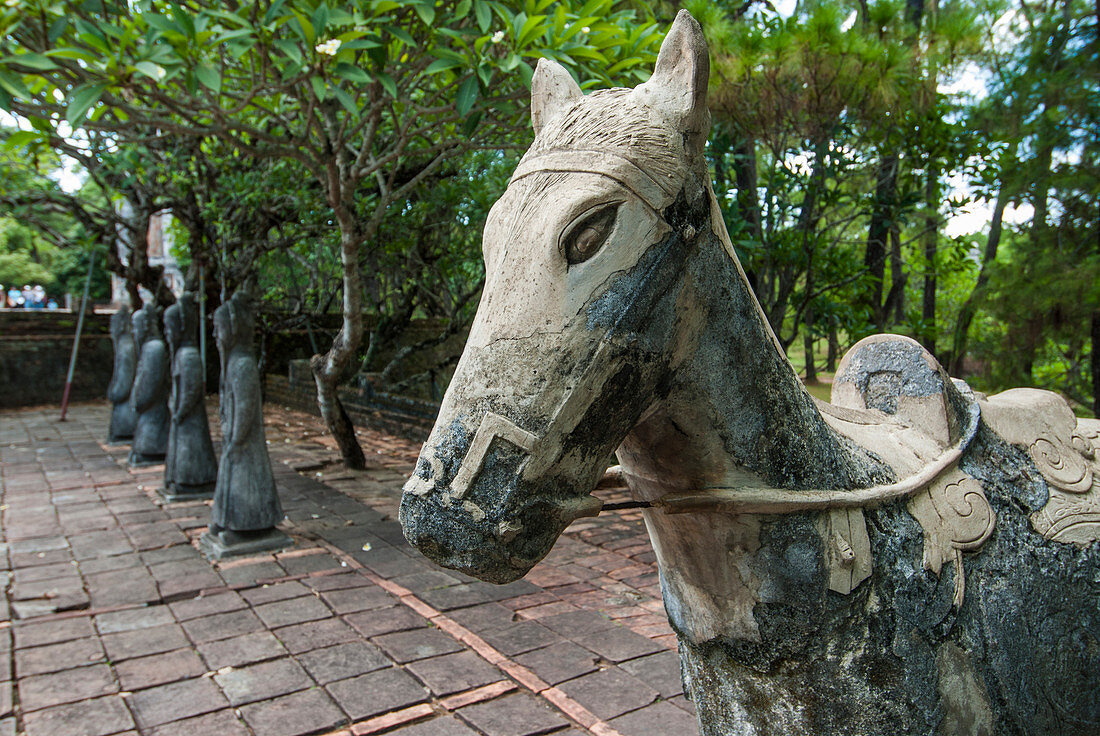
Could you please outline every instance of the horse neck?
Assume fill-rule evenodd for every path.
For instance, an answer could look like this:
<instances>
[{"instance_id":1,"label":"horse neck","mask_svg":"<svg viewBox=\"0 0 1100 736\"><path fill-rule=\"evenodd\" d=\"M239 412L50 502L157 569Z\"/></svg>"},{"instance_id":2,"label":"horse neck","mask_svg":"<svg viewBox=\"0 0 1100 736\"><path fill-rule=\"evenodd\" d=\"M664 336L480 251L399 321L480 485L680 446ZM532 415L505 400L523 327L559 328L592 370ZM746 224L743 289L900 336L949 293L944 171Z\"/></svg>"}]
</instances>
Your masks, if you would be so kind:
<instances>
[{"instance_id":1,"label":"horse neck","mask_svg":"<svg viewBox=\"0 0 1100 736\"><path fill-rule=\"evenodd\" d=\"M675 368L669 396L656 404L623 443L619 455L626 473L645 481L637 485L651 490L640 495L651 496L674 490L693 490L730 485L763 485L788 488L847 487L868 484L871 464L860 450L843 441L827 424L780 347L733 252L716 202L711 194L711 227L701 235L684 268L679 315L690 335L684 342L689 346Z\"/></svg>"}]
</instances>

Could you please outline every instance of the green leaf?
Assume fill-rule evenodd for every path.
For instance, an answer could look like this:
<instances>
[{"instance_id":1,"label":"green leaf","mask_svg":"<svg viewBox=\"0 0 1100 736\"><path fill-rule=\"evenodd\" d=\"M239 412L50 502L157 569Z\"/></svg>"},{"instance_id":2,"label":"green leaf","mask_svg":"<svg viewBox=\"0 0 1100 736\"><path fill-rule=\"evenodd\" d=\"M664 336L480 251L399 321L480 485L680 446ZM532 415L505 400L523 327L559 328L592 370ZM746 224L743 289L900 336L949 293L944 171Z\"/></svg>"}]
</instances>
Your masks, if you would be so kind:
<instances>
[{"instance_id":1,"label":"green leaf","mask_svg":"<svg viewBox=\"0 0 1100 736\"><path fill-rule=\"evenodd\" d=\"M414 8L423 23L427 26L431 26L435 19L435 8L432 2L422 2L415 5Z\"/></svg>"},{"instance_id":2,"label":"green leaf","mask_svg":"<svg viewBox=\"0 0 1100 736\"><path fill-rule=\"evenodd\" d=\"M75 126L78 121L83 120L88 111L99 99L108 86L107 84L85 84L73 90L69 97L69 101L66 113L66 121Z\"/></svg>"},{"instance_id":3,"label":"green leaf","mask_svg":"<svg viewBox=\"0 0 1100 736\"><path fill-rule=\"evenodd\" d=\"M543 33L542 23L547 19L547 15L536 15L527 19L517 35L516 45L520 47L526 46L531 40Z\"/></svg>"},{"instance_id":4,"label":"green leaf","mask_svg":"<svg viewBox=\"0 0 1100 736\"><path fill-rule=\"evenodd\" d=\"M274 45L289 59L299 66L302 64L303 59L301 51L297 44L288 39L279 39L274 41Z\"/></svg>"},{"instance_id":5,"label":"green leaf","mask_svg":"<svg viewBox=\"0 0 1100 736\"><path fill-rule=\"evenodd\" d=\"M52 57L80 60L90 64L99 62L99 57L77 48L67 47L52 49L46 53Z\"/></svg>"},{"instance_id":6,"label":"green leaf","mask_svg":"<svg viewBox=\"0 0 1100 736\"><path fill-rule=\"evenodd\" d=\"M48 32L48 38L50 45L53 45L61 36L68 27L69 22L67 17L63 16L59 16L51 25Z\"/></svg>"},{"instance_id":7,"label":"green leaf","mask_svg":"<svg viewBox=\"0 0 1100 736\"><path fill-rule=\"evenodd\" d=\"M310 77L310 83L315 94L319 102L323 102L325 98L327 88L323 79L314 75L313 77Z\"/></svg>"},{"instance_id":8,"label":"green leaf","mask_svg":"<svg viewBox=\"0 0 1100 736\"><path fill-rule=\"evenodd\" d=\"M17 65L39 71L48 71L56 68L56 64L45 55L34 53L25 53L5 57L0 59L0 63L11 65Z\"/></svg>"},{"instance_id":9,"label":"green leaf","mask_svg":"<svg viewBox=\"0 0 1100 736\"><path fill-rule=\"evenodd\" d=\"M336 75L351 82L362 84L366 84L371 82L371 76L362 69L352 64L341 62L334 66L333 71Z\"/></svg>"},{"instance_id":10,"label":"green leaf","mask_svg":"<svg viewBox=\"0 0 1100 736\"><path fill-rule=\"evenodd\" d=\"M31 94L19 76L0 72L0 87L13 97L27 100L31 98Z\"/></svg>"},{"instance_id":11,"label":"green leaf","mask_svg":"<svg viewBox=\"0 0 1100 736\"><path fill-rule=\"evenodd\" d=\"M393 77L384 72L379 72L375 75L386 91L391 96L396 99L397 97L397 87Z\"/></svg>"},{"instance_id":12,"label":"green leaf","mask_svg":"<svg viewBox=\"0 0 1100 736\"><path fill-rule=\"evenodd\" d=\"M456 101L456 108L459 114L464 116L469 112L477 98L479 89L477 76L471 75L462 83L457 94Z\"/></svg>"},{"instance_id":13,"label":"green leaf","mask_svg":"<svg viewBox=\"0 0 1100 736\"><path fill-rule=\"evenodd\" d=\"M466 17L472 6L472 0L460 0L455 9L453 21L459 21Z\"/></svg>"},{"instance_id":14,"label":"green leaf","mask_svg":"<svg viewBox=\"0 0 1100 736\"><path fill-rule=\"evenodd\" d=\"M354 116L358 116L360 111L349 93L342 89L337 87L332 90L334 96L345 110Z\"/></svg>"},{"instance_id":15,"label":"green leaf","mask_svg":"<svg viewBox=\"0 0 1100 736\"><path fill-rule=\"evenodd\" d=\"M41 135L36 131L25 131L21 130L10 135L4 143L4 147L10 150L24 146L30 143L36 142L41 140Z\"/></svg>"},{"instance_id":16,"label":"green leaf","mask_svg":"<svg viewBox=\"0 0 1100 736\"><path fill-rule=\"evenodd\" d=\"M134 68L139 72L155 81L159 81L165 73L164 69L153 63L148 61L140 61L134 64Z\"/></svg>"},{"instance_id":17,"label":"green leaf","mask_svg":"<svg viewBox=\"0 0 1100 736\"><path fill-rule=\"evenodd\" d=\"M150 26L165 33L177 33L183 36L183 29L172 20L162 15L154 13L146 13L141 16Z\"/></svg>"},{"instance_id":18,"label":"green leaf","mask_svg":"<svg viewBox=\"0 0 1100 736\"><path fill-rule=\"evenodd\" d=\"M394 26L386 26L386 30L393 36L401 40L411 48L416 48L417 44L415 40L407 30L398 26Z\"/></svg>"},{"instance_id":19,"label":"green leaf","mask_svg":"<svg viewBox=\"0 0 1100 736\"><path fill-rule=\"evenodd\" d=\"M216 94L220 94L222 80L220 72L209 65L204 63L198 65L195 70L196 76L201 83Z\"/></svg>"},{"instance_id":20,"label":"green leaf","mask_svg":"<svg viewBox=\"0 0 1100 736\"><path fill-rule=\"evenodd\" d=\"M521 61L517 67L517 70L520 75L523 82L526 87L530 88L534 71L530 65L525 61Z\"/></svg>"},{"instance_id":21,"label":"green leaf","mask_svg":"<svg viewBox=\"0 0 1100 736\"><path fill-rule=\"evenodd\" d=\"M438 59L429 64L425 71L426 74L434 74L461 66L460 63L452 59Z\"/></svg>"},{"instance_id":22,"label":"green leaf","mask_svg":"<svg viewBox=\"0 0 1100 736\"><path fill-rule=\"evenodd\" d=\"M491 9L485 0L474 0L474 9L478 25L482 33L486 33L489 29L491 25L492 19Z\"/></svg>"},{"instance_id":23,"label":"green leaf","mask_svg":"<svg viewBox=\"0 0 1100 736\"><path fill-rule=\"evenodd\" d=\"M323 37L325 29L328 24L329 18L329 8L325 3L321 3L317 7L312 15L311 20L314 30L316 37Z\"/></svg>"}]
</instances>

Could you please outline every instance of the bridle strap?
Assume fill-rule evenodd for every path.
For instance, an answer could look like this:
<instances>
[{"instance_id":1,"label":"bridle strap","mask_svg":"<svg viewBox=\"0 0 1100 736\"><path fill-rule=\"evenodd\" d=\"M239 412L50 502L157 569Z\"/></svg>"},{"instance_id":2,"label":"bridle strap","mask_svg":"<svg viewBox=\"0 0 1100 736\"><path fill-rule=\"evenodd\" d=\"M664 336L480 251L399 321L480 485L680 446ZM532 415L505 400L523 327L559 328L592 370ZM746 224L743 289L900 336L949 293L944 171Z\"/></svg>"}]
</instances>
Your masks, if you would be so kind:
<instances>
[{"instance_id":1,"label":"bridle strap","mask_svg":"<svg viewBox=\"0 0 1100 736\"><path fill-rule=\"evenodd\" d=\"M620 183L659 214L673 200L678 192L680 183L670 175L668 181L661 181L623 156L606 152L587 150L554 151L552 152L524 159L514 172L509 184L531 175L541 173L590 173L608 177Z\"/></svg>"}]
</instances>

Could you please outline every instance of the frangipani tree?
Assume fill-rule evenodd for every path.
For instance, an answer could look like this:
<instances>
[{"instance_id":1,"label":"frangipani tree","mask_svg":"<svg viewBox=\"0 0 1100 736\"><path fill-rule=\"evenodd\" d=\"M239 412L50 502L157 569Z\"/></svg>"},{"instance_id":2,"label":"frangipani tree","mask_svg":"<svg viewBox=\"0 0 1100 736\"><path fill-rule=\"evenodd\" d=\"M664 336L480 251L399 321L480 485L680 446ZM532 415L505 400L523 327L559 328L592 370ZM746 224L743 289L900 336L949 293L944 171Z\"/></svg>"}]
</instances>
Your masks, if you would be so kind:
<instances>
[{"instance_id":1,"label":"frangipani tree","mask_svg":"<svg viewBox=\"0 0 1100 736\"><path fill-rule=\"evenodd\" d=\"M662 38L645 6L611 0L498 2L487 0L365 0L338 4L306 0L204 5L192 2L115 1L53 2L33 0L2 8L3 53L0 57L0 106L26 119L44 135L80 128L108 133L122 146L148 141L149 136L197 135L217 138L256 158L282 158L298 162L320 186L340 235L343 325L329 350L312 358L320 410L349 467L363 467L364 459L336 390L354 368L363 330L364 295L376 290L377 236L387 212L453 157L472 147L500 147L514 141L523 126L526 89L536 57L551 57L568 65L585 86L642 79Z\"/></svg>"}]
</instances>

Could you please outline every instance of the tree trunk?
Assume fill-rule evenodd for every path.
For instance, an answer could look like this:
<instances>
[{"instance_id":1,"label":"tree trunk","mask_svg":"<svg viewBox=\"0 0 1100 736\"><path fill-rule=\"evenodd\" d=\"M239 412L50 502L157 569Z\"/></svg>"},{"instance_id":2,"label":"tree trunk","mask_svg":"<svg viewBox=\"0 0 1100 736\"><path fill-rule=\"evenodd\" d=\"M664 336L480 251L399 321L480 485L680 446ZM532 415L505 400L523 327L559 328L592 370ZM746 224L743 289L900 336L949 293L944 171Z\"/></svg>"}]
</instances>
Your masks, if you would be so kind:
<instances>
[{"instance_id":1,"label":"tree trunk","mask_svg":"<svg viewBox=\"0 0 1100 736\"><path fill-rule=\"evenodd\" d=\"M806 311L804 321L804 339L805 361L805 383L816 383L818 379L813 350L815 341L813 336L814 318L813 307L809 306Z\"/></svg>"},{"instance_id":2,"label":"tree trunk","mask_svg":"<svg viewBox=\"0 0 1100 736\"><path fill-rule=\"evenodd\" d=\"M891 256L891 284L890 297L884 309L888 319L891 312L893 312L892 324L900 324L905 322L905 291L904 287L907 280L901 246L900 229L895 221L890 228Z\"/></svg>"},{"instance_id":3,"label":"tree trunk","mask_svg":"<svg viewBox=\"0 0 1100 736\"><path fill-rule=\"evenodd\" d=\"M835 373L837 362L839 358L839 341L834 318L831 322L828 334L828 342L825 371Z\"/></svg>"},{"instance_id":4,"label":"tree trunk","mask_svg":"<svg viewBox=\"0 0 1100 736\"><path fill-rule=\"evenodd\" d=\"M1091 344L1091 373L1093 397L1093 411L1096 417L1100 417L1100 310L1094 310L1091 316L1090 334Z\"/></svg>"},{"instance_id":5,"label":"tree trunk","mask_svg":"<svg viewBox=\"0 0 1100 736\"><path fill-rule=\"evenodd\" d=\"M865 250L864 264L867 268L870 279L869 294L864 298L872 314L873 321L878 331L886 328L886 312L883 297L887 247L896 191L898 162L897 154L890 154L883 157L877 170L875 191Z\"/></svg>"},{"instance_id":6,"label":"tree trunk","mask_svg":"<svg viewBox=\"0 0 1100 736\"><path fill-rule=\"evenodd\" d=\"M937 274L936 260L938 248L939 227L938 208L939 204L938 167L929 167L925 187L926 229L922 236L925 266L922 295L922 317L921 342L930 353L936 356L936 308Z\"/></svg>"},{"instance_id":7,"label":"tree trunk","mask_svg":"<svg viewBox=\"0 0 1100 736\"><path fill-rule=\"evenodd\" d=\"M365 457L355 435L353 426L338 396L338 387L348 377L362 336L362 285L360 279L359 255L362 241L354 208L339 201L332 204L341 232L341 260L343 268L343 323L327 353L313 356L311 366L317 387L318 406L322 417L337 444L345 466L350 469L365 469Z\"/></svg>"},{"instance_id":8,"label":"tree trunk","mask_svg":"<svg viewBox=\"0 0 1100 736\"><path fill-rule=\"evenodd\" d=\"M982 256L978 279L960 310L953 337L949 373L954 376L961 376L963 364L968 346L969 330L978 306L984 297L989 278L990 267L995 262L1003 228L1003 216L1009 197L1006 184L1002 183L995 206L986 245Z\"/></svg>"}]
</instances>

